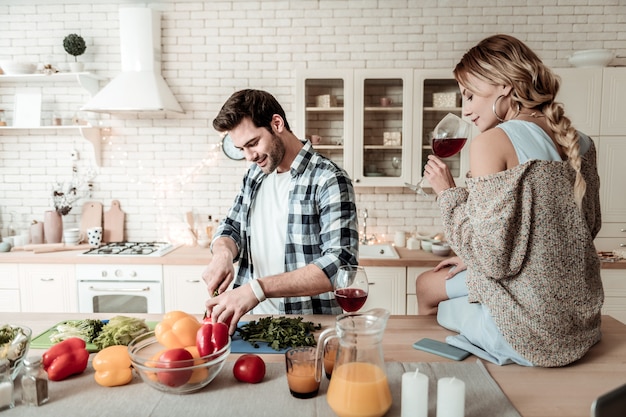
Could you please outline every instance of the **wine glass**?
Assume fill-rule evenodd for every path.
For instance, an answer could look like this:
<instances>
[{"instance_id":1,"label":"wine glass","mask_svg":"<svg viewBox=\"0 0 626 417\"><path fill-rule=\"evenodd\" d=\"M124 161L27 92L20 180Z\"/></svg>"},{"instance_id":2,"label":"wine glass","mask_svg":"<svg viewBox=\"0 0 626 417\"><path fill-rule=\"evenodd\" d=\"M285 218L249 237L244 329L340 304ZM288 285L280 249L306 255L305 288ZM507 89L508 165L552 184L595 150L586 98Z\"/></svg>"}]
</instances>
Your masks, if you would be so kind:
<instances>
[{"instance_id":1,"label":"wine glass","mask_svg":"<svg viewBox=\"0 0 626 417\"><path fill-rule=\"evenodd\" d=\"M359 310L366 302L369 288L367 276L364 267L352 265L345 265L340 267L338 272L332 281L335 298L344 311L349 312L354 312Z\"/></svg>"},{"instance_id":2,"label":"wine glass","mask_svg":"<svg viewBox=\"0 0 626 417\"><path fill-rule=\"evenodd\" d=\"M460 152L469 137L471 127L469 123L453 113L447 113L436 126L431 134L430 143L432 148L433 154L441 158L448 158ZM425 196L427 195L423 188L424 176L420 181L417 185L407 184L408 187L412 189L418 194Z\"/></svg>"}]
</instances>

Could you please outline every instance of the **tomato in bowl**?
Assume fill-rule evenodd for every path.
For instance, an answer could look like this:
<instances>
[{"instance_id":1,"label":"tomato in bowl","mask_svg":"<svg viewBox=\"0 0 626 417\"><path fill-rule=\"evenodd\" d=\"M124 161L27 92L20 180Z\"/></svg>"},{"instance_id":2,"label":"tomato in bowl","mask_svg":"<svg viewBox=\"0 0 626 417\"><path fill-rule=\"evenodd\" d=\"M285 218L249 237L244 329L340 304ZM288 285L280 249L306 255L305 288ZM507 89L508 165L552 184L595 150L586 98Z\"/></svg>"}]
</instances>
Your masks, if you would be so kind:
<instances>
[{"instance_id":1,"label":"tomato in bowl","mask_svg":"<svg viewBox=\"0 0 626 417\"><path fill-rule=\"evenodd\" d=\"M230 352L231 341L229 336L227 344L217 351L204 356L200 356L196 347L192 346L185 348L169 349L158 342L153 332L149 332L139 336L128 345L128 349L132 365L135 371L145 383L158 390L175 394L183 394L195 392L207 386L221 371ZM181 351L187 351L187 354Z\"/></svg>"}]
</instances>

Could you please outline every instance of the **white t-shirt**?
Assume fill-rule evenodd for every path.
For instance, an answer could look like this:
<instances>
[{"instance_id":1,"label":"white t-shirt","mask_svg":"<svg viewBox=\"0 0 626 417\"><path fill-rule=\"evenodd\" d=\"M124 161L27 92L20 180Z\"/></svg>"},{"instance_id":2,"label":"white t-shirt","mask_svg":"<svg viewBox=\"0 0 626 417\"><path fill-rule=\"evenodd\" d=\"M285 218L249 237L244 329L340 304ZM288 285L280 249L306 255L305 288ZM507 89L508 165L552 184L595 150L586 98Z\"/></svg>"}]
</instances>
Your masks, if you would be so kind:
<instances>
[{"instance_id":1,"label":"white t-shirt","mask_svg":"<svg viewBox=\"0 0 626 417\"><path fill-rule=\"evenodd\" d=\"M252 261L254 267L253 279L278 274L285 272L284 266L286 235L289 209L288 201L291 179L291 172L278 173L274 171L264 179L251 207L250 250ZM255 307L250 313L257 314L280 314L285 307L281 305L284 298L269 298Z\"/></svg>"}]
</instances>

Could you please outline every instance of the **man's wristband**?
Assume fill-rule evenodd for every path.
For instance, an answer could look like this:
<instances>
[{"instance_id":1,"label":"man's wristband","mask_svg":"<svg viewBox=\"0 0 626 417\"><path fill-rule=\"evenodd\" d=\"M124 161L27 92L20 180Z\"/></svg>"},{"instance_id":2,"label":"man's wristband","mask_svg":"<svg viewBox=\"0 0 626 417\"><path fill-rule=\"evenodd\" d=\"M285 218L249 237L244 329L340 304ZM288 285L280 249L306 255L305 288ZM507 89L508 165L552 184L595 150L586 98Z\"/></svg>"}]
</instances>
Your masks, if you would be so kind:
<instances>
[{"instance_id":1,"label":"man's wristband","mask_svg":"<svg viewBox=\"0 0 626 417\"><path fill-rule=\"evenodd\" d=\"M250 284L251 288L255 296L259 302L263 302L266 298L265 294L259 283L256 279L251 279Z\"/></svg>"}]
</instances>

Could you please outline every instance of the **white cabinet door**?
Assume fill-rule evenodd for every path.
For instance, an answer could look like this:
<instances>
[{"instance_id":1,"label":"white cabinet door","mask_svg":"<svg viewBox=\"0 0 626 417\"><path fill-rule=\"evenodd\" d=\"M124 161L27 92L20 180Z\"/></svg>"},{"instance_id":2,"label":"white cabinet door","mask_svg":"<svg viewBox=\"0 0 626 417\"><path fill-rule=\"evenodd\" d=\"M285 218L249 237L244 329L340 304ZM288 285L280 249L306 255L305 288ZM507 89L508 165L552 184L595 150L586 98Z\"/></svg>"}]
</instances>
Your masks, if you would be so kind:
<instances>
[{"instance_id":1,"label":"white cabinet door","mask_svg":"<svg viewBox=\"0 0 626 417\"><path fill-rule=\"evenodd\" d=\"M18 264L0 264L0 312L21 312L19 290L19 273Z\"/></svg>"},{"instance_id":2,"label":"white cabinet door","mask_svg":"<svg viewBox=\"0 0 626 417\"><path fill-rule=\"evenodd\" d=\"M601 199L602 219L603 223L620 222L626 221L626 187L624 187L624 178L626 178L626 126L622 136L607 137L603 136L599 138L598 167L601 183Z\"/></svg>"},{"instance_id":3,"label":"white cabinet door","mask_svg":"<svg viewBox=\"0 0 626 417\"><path fill-rule=\"evenodd\" d=\"M406 277L406 315L418 315L418 305L416 296L416 292L415 281L417 276L423 272L433 269L429 267L408 267Z\"/></svg>"},{"instance_id":4,"label":"white cabinet door","mask_svg":"<svg viewBox=\"0 0 626 417\"><path fill-rule=\"evenodd\" d=\"M164 277L164 299L166 311L180 310L192 314L204 314L205 310L205 302L209 296L205 282L202 279L202 271L207 267L203 265L184 265L180 266L168 265L163 265Z\"/></svg>"},{"instance_id":5,"label":"white cabinet door","mask_svg":"<svg viewBox=\"0 0 626 417\"><path fill-rule=\"evenodd\" d=\"M402 267L365 267L369 283L369 292L367 301L360 311L366 311L372 308L383 308L388 310L391 314L402 315L406 314L406 268Z\"/></svg>"},{"instance_id":6,"label":"white cabinet door","mask_svg":"<svg viewBox=\"0 0 626 417\"><path fill-rule=\"evenodd\" d=\"M77 312L78 308L77 303L78 299L77 288L75 277L75 265L71 264L21 264L19 268L20 290L20 298L23 312Z\"/></svg>"},{"instance_id":7,"label":"white cabinet door","mask_svg":"<svg viewBox=\"0 0 626 417\"><path fill-rule=\"evenodd\" d=\"M626 134L626 117L624 117L624 97L626 97L626 68L611 67L613 68L603 68L603 77L602 100L601 117L600 134L603 136L611 135L620 136L624 138Z\"/></svg>"},{"instance_id":8,"label":"white cabinet door","mask_svg":"<svg viewBox=\"0 0 626 417\"><path fill-rule=\"evenodd\" d=\"M604 289L605 297L605 301L603 306L602 313L612 316L624 323L626 323L626 270L614 269L602 269L601 273Z\"/></svg>"},{"instance_id":9,"label":"white cabinet door","mask_svg":"<svg viewBox=\"0 0 626 417\"><path fill-rule=\"evenodd\" d=\"M591 136L598 136L600 133L600 115L602 99L602 79L603 77L602 68L560 68L554 70L561 78L561 84L556 100L564 104L565 114L569 117L576 129Z\"/></svg>"}]
</instances>

